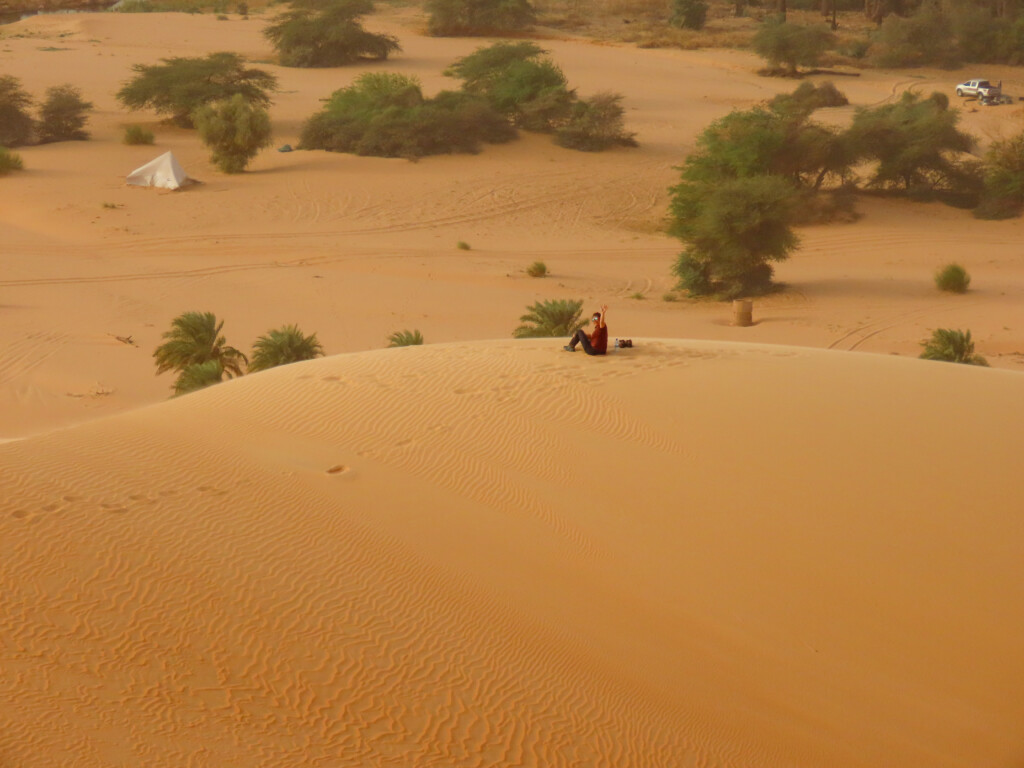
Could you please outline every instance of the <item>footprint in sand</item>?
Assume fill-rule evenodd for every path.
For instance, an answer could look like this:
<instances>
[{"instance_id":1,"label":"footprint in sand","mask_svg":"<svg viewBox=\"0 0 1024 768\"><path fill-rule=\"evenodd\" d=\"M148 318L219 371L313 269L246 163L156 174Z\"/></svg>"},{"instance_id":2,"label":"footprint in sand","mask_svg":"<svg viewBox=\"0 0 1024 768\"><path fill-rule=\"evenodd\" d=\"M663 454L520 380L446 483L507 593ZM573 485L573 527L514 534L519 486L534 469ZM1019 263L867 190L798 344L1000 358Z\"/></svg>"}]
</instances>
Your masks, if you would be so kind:
<instances>
[{"instance_id":1,"label":"footprint in sand","mask_svg":"<svg viewBox=\"0 0 1024 768\"><path fill-rule=\"evenodd\" d=\"M116 514L124 513L128 511L127 507L118 504L106 503L101 503L101 508L108 512Z\"/></svg>"},{"instance_id":2,"label":"footprint in sand","mask_svg":"<svg viewBox=\"0 0 1024 768\"><path fill-rule=\"evenodd\" d=\"M351 468L346 465L342 464L338 464L333 466L326 470L326 473L332 475L339 475L348 474L352 472Z\"/></svg>"}]
</instances>

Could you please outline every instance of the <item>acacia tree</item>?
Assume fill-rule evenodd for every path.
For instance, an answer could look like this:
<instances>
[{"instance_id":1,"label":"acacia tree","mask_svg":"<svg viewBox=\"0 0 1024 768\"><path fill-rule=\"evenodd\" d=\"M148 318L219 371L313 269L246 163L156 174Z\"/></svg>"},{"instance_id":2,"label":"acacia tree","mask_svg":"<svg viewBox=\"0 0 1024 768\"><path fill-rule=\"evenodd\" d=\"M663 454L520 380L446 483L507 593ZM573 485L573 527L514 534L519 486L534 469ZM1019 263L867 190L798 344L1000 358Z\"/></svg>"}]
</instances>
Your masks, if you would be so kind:
<instances>
[{"instance_id":1,"label":"acacia tree","mask_svg":"<svg viewBox=\"0 0 1024 768\"><path fill-rule=\"evenodd\" d=\"M20 80L10 75L0 75L0 147L15 147L28 143L31 139L34 122L28 111L32 103L32 98L21 86Z\"/></svg>"},{"instance_id":2,"label":"acacia tree","mask_svg":"<svg viewBox=\"0 0 1024 768\"><path fill-rule=\"evenodd\" d=\"M68 84L49 88L46 93L46 99L41 106L37 131L40 142L44 143L71 140L86 140L89 134L83 129L88 120L87 112L93 108L93 104L82 98L80 89Z\"/></svg>"},{"instance_id":3,"label":"acacia tree","mask_svg":"<svg viewBox=\"0 0 1024 768\"><path fill-rule=\"evenodd\" d=\"M117 97L128 109L135 110L151 107L159 114L168 115L170 121L181 127L193 127L192 114L199 107L240 94L252 105L266 108L272 102L268 93L277 89L277 81L274 76L260 69L246 67L244 59L236 53L221 52L193 58L177 57L162 60L160 65L134 65L133 70L138 74L118 91Z\"/></svg>"},{"instance_id":4,"label":"acacia tree","mask_svg":"<svg viewBox=\"0 0 1024 768\"><path fill-rule=\"evenodd\" d=\"M333 67L352 63L362 59L386 59L390 53L402 50L396 37L385 34L375 34L365 30L357 19L373 10L372 0L335 0L324 6L310 5L308 1L303 4L295 4L293 9L279 16L263 32L279 53L281 63L286 66L303 67Z\"/></svg>"},{"instance_id":5,"label":"acacia tree","mask_svg":"<svg viewBox=\"0 0 1024 768\"><path fill-rule=\"evenodd\" d=\"M959 113L948 108L948 97L938 92L925 99L908 91L898 101L878 107L858 109L847 136L857 156L876 163L869 186L910 190L915 187L936 188L958 191L976 185L977 181L970 168L959 161L959 156L970 151L974 145L974 138L958 129Z\"/></svg>"},{"instance_id":6,"label":"acacia tree","mask_svg":"<svg viewBox=\"0 0 1024 768\"><path fill-rule=\"evenodd\" d=\"M799 243L791 227L794 217L797 194L792 184L779 176L760 175L723 181L713 185L684 183L672 188L670 232L685 242L686 248L678 257L672 270L679 280L678 287L696 295L719 295L725 298L764 292L770 287L773 274L772 262L785 260Z\"/></svg>"},{"instance_id":7,"label":"acacia tree","mask_svg":"<svg viewBox=\"0 0 1024 768\"><path fill-rule=\"evenodd\" d=\"M834 35L824 26L805 26L786 23L781 17L775 16L765 21L753 38L753 47L756 53L766 60L773 67L782 67L787 75L796 75L799 66L813 67L819 63L821 56L835 41Z\"/></svg>"},{"instance_id":8,"label":"acacia tree","mask_svg":"<svg viewBox=\"0 0 1024 768\"><path fill-rule=\"evenodd\" d=\"M984 159L985 176L982 202L975 214L981 218L1007 218L1018 215L1024 210L1024 132L1013 137L993 142Z\"/></svg>"},{"instance_id":9,"label":"acacia tree","mask_svg":"<svg viewBox=\"0 0 1024 768\"><path fill-rule=\"evenodd\" d=\"M426 9L429 14L428 30L431 35L440 36L465 36L498 34L521 31L531 26L537 20L534 9L528 0L427 0Z\"/></svg>"},{"instance_id":10,"label":"acacia tree","mask_svg":"<svg viewBox=\"0 0 1024 768\"><path fill-rule=\"evenodd\" d=\"M266 110L252 105L239 93L227 100L198 108L193 115L193 120L203 141L211 150L211 159L224 173L239 173L244 171L250 160L263 148L271 143L271 124Z\"/></svg>"}]
</instances>

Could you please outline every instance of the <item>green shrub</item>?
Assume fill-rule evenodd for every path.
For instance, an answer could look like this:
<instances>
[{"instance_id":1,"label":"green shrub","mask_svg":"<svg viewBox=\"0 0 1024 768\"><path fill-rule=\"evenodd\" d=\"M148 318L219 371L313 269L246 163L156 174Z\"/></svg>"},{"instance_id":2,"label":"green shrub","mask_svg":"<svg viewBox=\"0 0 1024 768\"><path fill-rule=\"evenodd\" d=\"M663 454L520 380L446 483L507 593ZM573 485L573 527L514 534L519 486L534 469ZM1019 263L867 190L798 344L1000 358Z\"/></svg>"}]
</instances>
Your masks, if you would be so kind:
<instances>
[{"instance_id":1,"label":"green shrub","mask_svg":"<svg viewBox=\"0 0 1024 768\"><path fill-rule=\"evenodd\" d=\"M979 218L997 219L1018 216L1024 208L1024 132L1011 138L995 141L986 154L984 162L984 190L981 203L974 213Z\"/></svg>"},{"instance_id":2,"label":"green shrub","mask_svg":"<svg viewBox=\"0 0 1024 768\"><path fill-rule=\"evenodd\" d=\"M398 347L424 345L424 338L419 330L404 330L397 331L389 335L388 340L388 347Z\"/></svg>"},{"instance_id":3,"label":"green shrub","mask_svg":"<svg viewBox=\"0 0 1024 768\"><path fill-rule=\"evenodd\" d=\"M965 331L949 329L936 329L930 338L920 343L923 349L919 358L924 359L988 367L988 363L984 357L974 352L975 347L969 330Z\"/></svg>"},{"instance_id":4,"label":"green shrub","mask_svg":"<svg viewBox=\"0 0 1024 768\"><path fill-rule=\"evenodd\" d=\"M685 242L686 248L677 259L673 271L679 281L677 287L695 295L718 295L724 298L735 298L741 295L762 293L770 289L773 270L770 262L785 260L796 247L798 240L791 227L794 218L797 193L792 183L778 176L762 175L704 184L685 182L672 189L670 232Z\"/></svg>"},{"instance_id":5,"label":"green shrub","mask_svg":"<svg viewBox=\"0 0 1024 768\"><path fill-rule=\"evenodd\" d=\"M163 60L161 65L133 65L136 76L118 91L117 97L128 109L135 110L150 107L160 114L168 115L171 122L182 127L193 127L192 114L199 107L240 94L252 105L266 108L271 102L269 92L276 90L278 80L272 75L259 69L245 67L243 58L234 53L221 52L202 57L191 58L177 57Z\"/></svg>"},{"instance_id":6,"label":"green shrub","mask_svg":"<svg viewBox=\"0 0 1024 768\"><path fill-rule=\"evenodd\" d=\"M125 127L123 143L127 145L152 145L154 142L154 134L150 131L139 125L129 125Z\"/></svg>"},{"instance_id":7,"label":"green shrub","mask_svg":"<svg viewBox=\"0 0 1024 768\"><path fill-rule=\"evenodd\" d=\"M978 184L973 167L956 160L956 156L970 151L974 145L973 137L958 130L959 114L948 108L948 97L940 93L923 99L917 94L905 91L898 101L874 108L858 108L847 136L857 157L877 163L868 185L881 188L912 190L968 190Z\"/></svg>"},{"instance_id":8,"label":"green shrub","mask_svg":"<svg viewBox=\"0 0 1024 768\"><path fill-rule=\"evenodd\" d=\"M787 23L778 17L772 17L764 22L753 38L753 47L756 53L763 58L773 67L784 67L788 75L795 75L799 66L812 67L818 64L822 55L835 41L834 35L824 26L804 26Z\"/></svg>"},{"instance_id":9,"label":"green shrub","mask_svg":"<svg viewBox=\"0 0 1024 768\"><path fill-rule=\"evenodd\" d=\"M251 105L240 93L227 100L198 108L193 115L193 120L203 141L211 150L211 159L224 173L239 173L244 171L249 162L259 151L271 143L271 127L268 113L260 107Z\"/></svg>"},{"instance_id":10,"label":"green shrub","mask_svg":"<svg viewBox=\"0 0 1024 768\"><path fill-rule=\"evenodd\" d=\"M560 68L548 59L540 58L546 52L531 42L518 43L498 43L475 52L454 62L443 74L463 80L464 92L485 98L496 111L508 117L514 125L533 131L551 131L568 119L576 95L567 88L567 81Z\"/></svg>"},{"instance_id":11,"label":"green shrub","mask_svg":"<svg viewBox=\"0 0 1024 768\"><path fill-rule=\"evenodd\" d=\"M322 111L309 119L302 130L302 148L346 152L374 156L415 158L428 155L462 152L477 152L482 142L498 143L514 138L515 130L482 99L471 94L443 91L430 101L423 96L418 82L413 78L392 73L366 73L358 78L353 85L335 92Z\"/></svg>"},{"instance_id":12,"label":"green shrub","mask_svg":"<svg viewBox=\"0 0 1024 768\"><path fill-rule=\"evenodd\" d=\"M200 363L190 364L181 370L173 386L174 396L179 396L205 388L221 382L224 376L224 370L222 364L217 360L211 360Z\"/></svg>"},{"instance_id":13,"label":"green shrub","mask_svg":"<svg viewBox=\"0 0 1024 768\"><path fill-rule=\"evenodd\" d=\"M470 245L464 241L458 241L456 246L459 250L463 250L467 251L471 249Z\"/></svg>"},{"instance_id":14,"label":"green shrub","mask_svg":"<svg viewBox=\"0 0 1024 768\"><path fill-rule=\"evenodd\" d=\"M46 143L70 140L86 140L89 134L83 129L89 118L86 113L93 108L93 104L82 99L80 90L69 84L48 88L46 98L40 109L40 116L37 125L37 134L41 143Z\"/></svg>"},{"instance_id":15,"label":"green shrub","mask_svg":"<svg viewBox=\"0 0 1024 768\"><path fill-rule=\"evenodd\" d=\"M29 143L32 137L34 122L27 110L31 106L32 100L28 93L23 90L18 79L9 75L0 75L0 146L9 147L16 147Z\"/></svg>"},{"instance_id":16,"label":"green shrub","mask_svg":"<svg viewBox=\"0 0 1024 768\"><path fill-rule=\"evenodd\" d=\"M968 289L971 279L966 270L960 265L955 263L951 263L939 270L935 275L935 282L936 286L939 290L956 293L965 293Z\"/></svg>"},{"instance_id":17,"label":"green shrub","mask_svg":"<svg viewBox=\"0 0 1024 768\"><path fill-rule=\"evenodd\" d=\"M541 261L535 261L525 270L530 277L539 278L547 276L547 268L545 263Z\"/></svg>"},{"instance_id":18,"label":"green shrub","mask_svg":"<svg viewBox=\"0 0 1024 768\"><path fill-rule=\"evenodd\" d=\"M536 20L535 12L528 0L427 0L425 8L429 15L428 29L430 34L436 36L456 36L497 35L512 32L520 32L530 27Z\"/></svg>"},{"instance_id":19,"label":"green shrub","mask_svg":"<svg viewBox=\"0 0 1024 768\"><path fill-rule=\"evenodd\" d=\"M300 5L279 16L264 30L264 34L279 53L281 65L298 67L333 67L352 63L362 59L387 59L390 53L402 50L396 38L390 35L370 33L363 28L357 19L373 10L372 0L334 0L325 5Z\"/></svg>"},{"instance_id":20,"label":"green shrub","mask_svg":"<svg viewBox=\"0 0 1024 768\"><path fill-rule=\"evenodd\" d=\"M796 114L803 113L808 114L821 108L844 106L850 104L847 98L830 80L816 86L810 82L803 82L790 94L779 94L770 101L769 105L773 111L780 113Z\"/></svg>"},{"instance_id":21,"label":"green shrub","mask_svg":"<svg viewBox=\"0 0 1024 768\"><path fill-rule=\"evenodd\" d=\"M22 160L19 154L12 152L5 147L0 146L0 176L6 175L12 171L18 170L22 170L23 166Z\"/></svg>"},{"instance_id":22,"label":"green shrub","mask_svg":"<svg viewBox=\"0 0 1024 768\"><path fill-rule=\"evenodd\" d=\"M673 12L670 22L675 26L695 30L700 30L705 26L709 5L703 0L673 0Z\"/></svg>"},{"instance_id":23,"label":"green shrub","mask_svg":"<svg viewBox=\"0 0 1024 768\"><path fill-rule=\"evenodd\" d=\"M581 319L583 301L561 299L536 302L527 308L527 313L520 317L521 324L513 332L513 337L520 338L551 337L570 336L590 321L585 318Z\"/></svg>"},{"instance_id":24,"label":"green shrub","mask_svg":"<svg viewBox=\"0 0 1024 768\"><path fill-rule=\"evenodd\" d=\"M623 97L619 94L606 92L597 94L587 101L576 101L572 106L566 124L558 128L555 133L555 142L561 146L584 151L601 151L614 146L638 146L633 133L625 132L624 121L624 110L621 103Z\"/></svg>"},{"instance_id":25,"label":"green shrub","mask_svg":"<svg viewBox=\"0 0 1024 768\"><path fill-rule=\"evenodd\" d=\"M961 56L958 46L954 44L950 20L935 3L925 3L917 13L908 17L889 15L882 23L870 48L869 57L873 65L888 68L900 68L935 65L953 68L959 64Z\"/></svg>"},{"instance_id":26,"label":"green shrub","mask_svg":"<svg viewBox=\"0 0 1024 768\"><path fill-rule=\"evenodd\" d=\"M672 292L667 292L662 295L662 300L666 302L675 302L679 300L676 294Z\"/></svg>"},{"instance_id":27,"label":"green shrub","mask_svg":"<svg viewBox=\"0 0 1024 768\"><path fill-rule=\"evenodd\" d=\"M270 330L255 341L248 368L250 373L292 363L314 359L324 355L324 351L315 334L305 336L297 326L293 324Z\"/></svg>"}]
</instances>

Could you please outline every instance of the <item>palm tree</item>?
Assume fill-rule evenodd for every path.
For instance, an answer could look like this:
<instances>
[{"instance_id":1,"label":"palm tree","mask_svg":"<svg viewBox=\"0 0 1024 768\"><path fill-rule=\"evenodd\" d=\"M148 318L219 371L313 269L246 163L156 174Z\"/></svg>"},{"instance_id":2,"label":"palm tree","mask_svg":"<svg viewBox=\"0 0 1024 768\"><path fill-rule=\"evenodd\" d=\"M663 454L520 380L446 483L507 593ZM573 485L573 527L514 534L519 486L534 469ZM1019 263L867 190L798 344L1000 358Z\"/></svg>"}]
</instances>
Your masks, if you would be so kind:
<instances>
[{"instance_id":1,"label":"palm tree","mask_svg":"<svg viewBox=\"0 0 1024 768\"><path fill-rule=\"evenodd\" d=\"M404 330L402 331L397 331L389 335L388 340L389 342L388 347L397 347L421 345L425 342L420 330Z\"/></svg>"},{"instance_id":2,"label":"palm tree","mask_svg":"<svg viewBox=\"0 0 1024 768\"><path fill-rule=\"evenodd\" d=\"M979 354L974 354L974 344L969 330L965 331L949 329L936 329L930 339L922 342L923 351L919 358L988 367L986 359Z\"/></svg>"},{"instance_id":3,"label":"palm tree","mask_svg":"<svg viewBox=\"0 0 1024 768\"><path fill-rule=\"evenodd\" d=\"M221 365L222 374L230 377L243 375L242 365L248 363L245 355L235 348L226 345L225 337L221 335L223 321L218 323L213 313L186 312L173 319L171 330L162 334L166 341L153 352L158 374L172 370L182 372L191 365L216 361Z\"/></svg>"},{"instance_id":4,"label":"palm tree","mask_svg":"<svg viewBox=\"0 0 1024 768\"><path fill-rule=\"evenodd\" d=\"M514 330L513 336L517 338L552 337L570 336L590 321L581 318L583 300L558 299L535 303L527 308L528 312L519 318L523 324Z\"/></svg>"},{"instance_id":5,"label":"palm tree","mask_svg":"<svg viewBox=\"0 0 1024 768\"><path fill-rule=\"evenodd\" d=\"M181 370L173 388L175 397L207 387L222 381L224 370L220 362L215 359L200 363L194 363Z\"/></svg>"},{"instance_id":6,"label":"palm tree","mask_svg":"<svg viewBox=\"0 0 1024 768\"><path fill-rule=\"evenodd\" d=\"M324 351L314 333L306 337L296 325L287 325L269 331L254 342L249 371L253 372L291 363L313 359L324 355Z\"/></svg>"}]
</instances>

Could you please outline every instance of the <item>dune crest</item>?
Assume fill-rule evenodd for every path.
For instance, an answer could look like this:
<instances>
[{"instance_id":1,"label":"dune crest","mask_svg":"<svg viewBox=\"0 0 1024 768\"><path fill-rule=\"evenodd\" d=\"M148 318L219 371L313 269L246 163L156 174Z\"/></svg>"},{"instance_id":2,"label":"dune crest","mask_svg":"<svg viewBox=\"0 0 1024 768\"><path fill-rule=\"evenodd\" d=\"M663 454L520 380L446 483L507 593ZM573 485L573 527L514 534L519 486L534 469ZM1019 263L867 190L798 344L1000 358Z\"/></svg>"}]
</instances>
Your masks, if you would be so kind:
<instances>
[{"instance_id":1,"label":"dune crest","mask_svg":"<svg viewBox=\"0 0 1024 768\"><path fill-rule=\"evenodd\" d=\"M100 765L521 766L1006 766L1018 757L1024 726L1021 599L1024 595L1015 470L1024 445L1024 377L1015 373L874 356L769 346L637 339L637 347L597 359L560 352L555 339L451 344L342 355L244 377L183 398L0 447L0 584L5 602L0 618L0 763L13 766Z\"/></svg>"}]
</instances>

